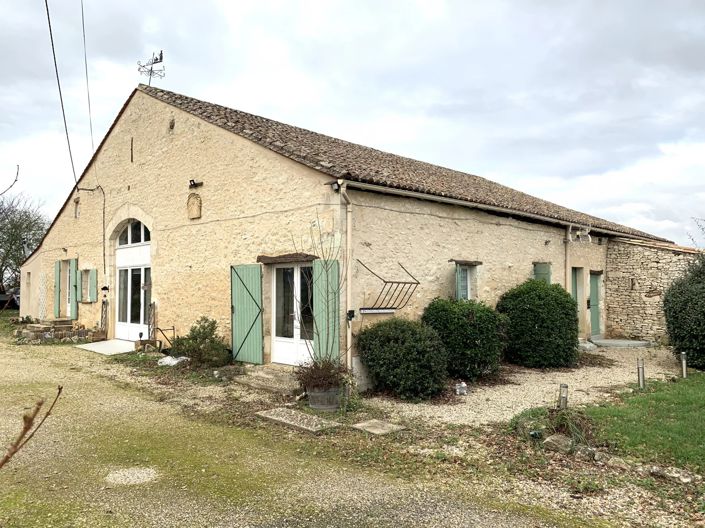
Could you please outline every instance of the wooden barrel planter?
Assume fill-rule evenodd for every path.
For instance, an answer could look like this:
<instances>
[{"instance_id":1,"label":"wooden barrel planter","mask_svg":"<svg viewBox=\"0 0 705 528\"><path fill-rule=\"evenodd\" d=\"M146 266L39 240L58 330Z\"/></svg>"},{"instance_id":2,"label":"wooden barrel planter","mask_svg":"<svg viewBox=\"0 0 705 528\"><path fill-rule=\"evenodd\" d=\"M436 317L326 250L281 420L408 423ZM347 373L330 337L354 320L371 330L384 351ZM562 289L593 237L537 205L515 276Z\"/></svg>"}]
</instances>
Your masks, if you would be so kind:
<instances>
[{"instance_id":1,"label":"wooden barrel planter","mask_svg":"<svg viewBox=\"0 0 705 528\"><path fill-rule=\"evenodd\" d=\"M308 401L310 407L317 410L328 411L337 411L340 406L340 390L337 386L333 388L322 390L314 388L307 389Z\"/></svg>"}]
</instances>

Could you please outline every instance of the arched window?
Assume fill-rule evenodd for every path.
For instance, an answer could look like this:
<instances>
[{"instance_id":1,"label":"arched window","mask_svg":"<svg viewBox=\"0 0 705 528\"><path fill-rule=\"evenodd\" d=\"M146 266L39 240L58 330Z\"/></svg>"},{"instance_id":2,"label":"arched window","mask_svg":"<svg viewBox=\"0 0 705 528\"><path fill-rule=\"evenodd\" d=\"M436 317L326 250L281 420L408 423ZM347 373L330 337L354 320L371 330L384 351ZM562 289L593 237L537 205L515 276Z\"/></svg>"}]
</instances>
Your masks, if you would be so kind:
<instances>
[{"instance_id":1,"label":"arched window","mask_svg":"<svg viewBox=\"0 0 705 528\"><path fill-rule=\"evenodd\" d=\"M151 239L151 235L149 229L142 223L136 220L131 220L125 227L120 234L118 238L118 246L122 246L138 244L149 242Z\"/></svg>"}]
</instances>

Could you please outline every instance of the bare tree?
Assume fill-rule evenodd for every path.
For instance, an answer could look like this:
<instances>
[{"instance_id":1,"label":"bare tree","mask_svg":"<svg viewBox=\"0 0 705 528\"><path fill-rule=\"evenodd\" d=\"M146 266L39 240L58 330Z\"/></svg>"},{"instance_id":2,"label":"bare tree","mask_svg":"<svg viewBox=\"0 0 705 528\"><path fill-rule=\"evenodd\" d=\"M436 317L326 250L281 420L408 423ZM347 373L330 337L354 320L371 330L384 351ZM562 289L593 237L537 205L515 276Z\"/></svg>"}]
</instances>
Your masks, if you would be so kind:
<instances>
[{"instance_id":1,"label":"bare tree","mask_svg":"<svg viewBox=\"0 0 705 528\"><path fill-rule=\"evenodd\" d=\"M0 193L0 197L4 195L12 189L12 188L17 182L19 178L19 165L17 165L17 168L15 177L11 184L1 192Z\"/></svg>"},{"instance_id":2,"label":"bare tree","mask_svg":"<svg viewBox=\"0 0 705 528\"><path fill-rule=\"evenodd\" d=\"M4 293L6 289L18 286L20 279L20 268L26 257L40 242L46 231L48 223L37 204L22 195L14 196L0 196L0 293Z\"/></svg>"},{"instance_id":3,"label":"bare tree","mask_svg":"<svg viewBox=\"0 0 705 528\"><path fill-rule=\"evenodd\" d=\"M58 386L56 395L50 407L38 423L36 421L40 411L45 402L43 399L37 401L32 411L26 413L23 417L23 426L20 432L14 441L9 446L4 456L0 460L0 469L10 461L33 437L42 426L51 413L63 390L63 386Z\"/></svg>"},{"instance_id":4,"label":"bare tree","mask_svg":"<svg viewBox=\"0 0 705 528\"><path fill-rule=\"evenodd\" d=\"M340 347L339 340L333 339L330 331L321 325L333 323L329 320L330 314L336 318L334 324L339 324L341 313L340 300L347 278L347 268L344 255L339 241L335 235L335 226L333 225L329 233L324 233L319 215L312 226L307 240L299 244L292 240L296 253L309 253L321 261L320 273L303 274L302 280L306 281L307 297L294 299L302 308L299 312L299 325L302 330L310 359L314 360L316 356L313 349L313 343L316 342L317 354L318 358L324 360L340 360ZM316 302L323 303L315 311L327 314L324 322L314 315L314 292L317 288L322 293L316 298ZM310 320L304 320L305 313Z\"/></svg>"}]
</instances>

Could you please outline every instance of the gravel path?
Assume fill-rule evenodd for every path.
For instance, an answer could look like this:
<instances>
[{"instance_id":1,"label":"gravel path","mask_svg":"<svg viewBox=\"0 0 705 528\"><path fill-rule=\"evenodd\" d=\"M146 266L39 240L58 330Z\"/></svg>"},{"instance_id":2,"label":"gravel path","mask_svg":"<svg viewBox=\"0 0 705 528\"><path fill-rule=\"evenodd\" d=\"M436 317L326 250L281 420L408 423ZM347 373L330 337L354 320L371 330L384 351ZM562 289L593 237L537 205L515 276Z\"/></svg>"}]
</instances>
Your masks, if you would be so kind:
<instances>
[{"instance_id":1,"label":"gravel path","mask_svg":"<svg viewBox=\"0 0 705 528\"><path fill-rule=\"evenodd\" d=\"M68 347L20 347L0 342L0 444L5 444L18 430L21 415L37 397L51 397L57 384L64 384L64 393L53 414L31 443L0 471L0 524L2 528L33 526L105 527L218 526L459 526L536 527L549 525L525 513L504 513L481 506L436 484L403 481L297 451L291 446L305 438L296 433L283 434L271 429L251 431L204 422L193 416L185 416L181 406L122 384L129 370L98 355ZM157 478L148 482L126 485L107 483L105 477L122 468L148 468ZM207 387L201 396L222 400L223 394Z\"/></svg>"},{"instance_id":2,"label":"gravel path","mask_svg":"<svg viewBox=\"0 0 705 528\"><path fill-rule=\"evenodd\" d=\"M505 367L503 373L510 383L493 386L481 386L471 385L469 394L450 404L406 403L383 398L374 398L369 401L394 416L401 418L418 418L452 424L477 425L507 421L520 412L533 407L556 404L559 385L565 382L569 387L569 404L574 405L590 403L603 399L614 390L636 381L636 358L644 358L646 375L650 379L664 379L679 372L679 365L667 348L613 348L608 349L599 349L594 353L613 360L614 364L608 367L587 367L544 371L515 367Z\"/></svg>"}]
</instances>

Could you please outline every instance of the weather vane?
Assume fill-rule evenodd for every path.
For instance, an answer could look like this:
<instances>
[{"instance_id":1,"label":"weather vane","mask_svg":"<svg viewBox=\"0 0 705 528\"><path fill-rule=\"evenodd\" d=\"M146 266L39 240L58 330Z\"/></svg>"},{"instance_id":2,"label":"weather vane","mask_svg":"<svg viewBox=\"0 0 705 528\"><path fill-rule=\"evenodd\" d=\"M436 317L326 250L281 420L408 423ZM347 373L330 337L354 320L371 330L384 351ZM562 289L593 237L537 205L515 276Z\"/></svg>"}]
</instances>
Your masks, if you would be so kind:
<instances>
[{"instance_id":1,"label":"weather vane","mask_svg":"<svg viewBox=\"0 0 705 528\"><path fill-rule=\"evenodd\" d=\"M149 80L147 85L151 86L151 81L153 77L162 78L165 76L165 70L164 65L160 68L155 69L154 66L163 63L163 50L157 55L153 53L152 58L148 60L143 64L139 61L137 62L138 66L138 70L140 74L148 76Z\"/></svg>"}]
</instances>

